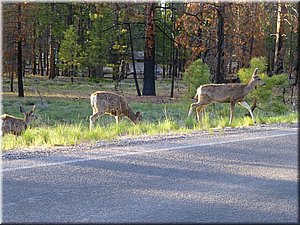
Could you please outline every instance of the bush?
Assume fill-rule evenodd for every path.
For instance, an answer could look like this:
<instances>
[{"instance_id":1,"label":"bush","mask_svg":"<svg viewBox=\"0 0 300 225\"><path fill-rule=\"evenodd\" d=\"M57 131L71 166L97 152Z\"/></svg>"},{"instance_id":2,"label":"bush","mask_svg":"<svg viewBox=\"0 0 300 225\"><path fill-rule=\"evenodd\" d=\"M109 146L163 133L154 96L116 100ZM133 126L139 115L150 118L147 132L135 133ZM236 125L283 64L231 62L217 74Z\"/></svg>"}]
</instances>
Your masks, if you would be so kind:
<instances>
[{"instance_id":1,"label":"bush","mask_svg":"<svg viewBox=\"0 0 300 225\"><path fill-rule=\"evenodd\" d=\"M258 86L248 95L247 99L257 99L257 103L259 104L259 107L266 111L278 113L283 113L288 108L283 104L283 99L282 90L287 87L288 83L287 76L286 74L275 75L271 77L267 76L265 72L267 68L266 63L266 59L262 57L253 58L250 62L250 68L242 68L238 71L238 75L242 83L246 83L250 80L252 75L255 68L258 68L258 72L260 77L266 84L265 86Z\"/></svg>"},{"instance_id":2,"label":"bush","mask_svg":"<svg viewBox=\"0 0 300 225\"><path fill-rule=\"evenodd\" d=\"M254 68L258 68L258 73L259 73L261 78L264 80L266 76L266 74L264 73L267 69L266 59L263 57L259 57L251 59L250 63L250 67L246 68L241 68L237 73L242 83L246 83L250 80L254 70L256 69Z\"/></svg>"},{"instance_id":3,"label":"bush","mask_svg":"<svg viewBox=\"0 0 300 225\"><path fill-rule=\"evenodd\" d=\"M210 83L210 77L211 77L208 65L207 65L201 61L203 60L198 59L189 65L189 66L183 74L183 80L187 82L189 86L188 94L187 94L189 98L194 97L196 92L196 90L199 86L203 84Z\"/></svg>"}]
</instances>

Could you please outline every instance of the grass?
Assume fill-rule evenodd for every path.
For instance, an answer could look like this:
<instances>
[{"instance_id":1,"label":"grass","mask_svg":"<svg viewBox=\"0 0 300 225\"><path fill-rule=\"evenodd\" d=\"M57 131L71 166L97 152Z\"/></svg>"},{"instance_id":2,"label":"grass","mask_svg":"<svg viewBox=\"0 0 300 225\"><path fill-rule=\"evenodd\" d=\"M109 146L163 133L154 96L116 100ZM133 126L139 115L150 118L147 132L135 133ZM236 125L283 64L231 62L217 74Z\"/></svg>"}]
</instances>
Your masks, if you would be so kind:
<instances>
[{"instance_id":1,"label":"grass","mask_svg":"<svg viewBox=\"0 0 300 225\"><path fill-rule=\"evenodd\" d=\"M114 83L107 80L96 82L87 81L82 78L75 79L73 84L66 78L56 78L53 80L48 80L43 77L34 77L30 76L24 80L26 98L18 98L15 93L8 92L9 81L7 83L8 78L3 77L2 109L3 113L7 113L19 117L23 117L19 111L19 106L22 105L28 110L32 105L36 104L36 114L39 118L31 124L31 129L26 130L19 138L12 135L7 135L2 138L2 147L3 151L19 148L44 146L42 147L74 145L85 142L94 142L98 140L112 140L124 135L134 136L145 134L151 135L158 134L166 134L172 132L181 133L196 130L207 130L211 132L216 128L221 130L228 125L229 119L229 104L217 104L208 106L202 124L197 123L195 117L195 111L189 119L187 116L188 110L192 100L188 99L180 98L187 89L182 81L176 83L179 85L175 88L176 97L176 101L169 103L153 103L153 99L148 101L142 101L144 97L136 97L129 102L134 112L138 110L142 112L142 121L139 125L134 125L128 120L122 120L118 127L113 117L106 115L99 118L96 122L95 128L91 131L89 129L89 117L92 112L89 101L89 94L97 90L105 90L114 91ZM293 123L297 122L298 113L286 111L282 114L278 114L261 110L256 110L255 114L258 123ZM250 117L245 117L246 110L238 106L235 109L235 115L233 120L232 127L242 127L254 125ZM133 80L125 80L121 85L123 95L132 97L136 95ZM157 82L158 95L167 97L170 85L168 81ZM40 97L36 89L38 89L42 96Z\"/></svg>"}]
</instances>

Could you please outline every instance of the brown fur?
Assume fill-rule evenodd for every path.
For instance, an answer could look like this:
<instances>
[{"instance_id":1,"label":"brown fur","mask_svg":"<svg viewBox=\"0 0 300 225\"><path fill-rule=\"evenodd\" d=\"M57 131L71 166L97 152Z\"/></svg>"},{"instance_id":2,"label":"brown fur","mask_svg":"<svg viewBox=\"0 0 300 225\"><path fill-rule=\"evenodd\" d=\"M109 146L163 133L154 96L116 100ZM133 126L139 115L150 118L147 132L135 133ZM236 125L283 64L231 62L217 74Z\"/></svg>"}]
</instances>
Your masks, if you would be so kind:
<instances>
[{"instance_id":1,"label":"brown fur","mask_svg":"<svg viewBox=\"0 0 300 225\"><path fill-rule=\"evenodd\" d=\"M126 100L123 96L111 92L103 91L99 91L92 93L90 97L91 105L91 106L93 110L93 114L90 117L90 128L91 130L96 119L100 116L104 114L108 114L115 117L117 125L121 118L126 117L132 121L133 123L137 123L140 121L141 117L140 111L135 114L129 106Z\"/></svg>"},{"instance_id":2,"label":"brown fur","mask_svg":"<svg viewBox=\"0 0 300 225\"><path fill-rule=\"evenodd\" d=\"M255 123L254 115L252 111L248 104L244 100L245 98L251 91L256 85L263 85L264 83L256 73L257 73L258 68L256 68L253 73L251 80L246 84L230 83L232 84L211 84L201 85L197 90L195 97L199 96L198 97L198 102L191 104L189 112L189 117L191 114L193 109L196 108L198 122L202 121L201 120L200 112L204 109L210 104L215 102L222 103L230 103L230 119L229 124L231 124L233 117L234 108L236 103L238 103L249 111L252 118Z\"/></svg>"},{"instance_id":3,"label":"brown fur","mask_svg":"<svg viewBox=\"0 0 300 225\"><path fill-rule=\"evenodd\" d=\"M32 110L28 112L27 112L21 107L20 106L20 110L24 115L24 119L19 118L6 114L1 115L0 118L2 133L3 136L10 133L15 135L17 136L21 135L22 132L28 128L29 124L34 117L35 119L35 115L33 114L35 107L34 105L32 109Z\"/></svg>"}]
</instances>

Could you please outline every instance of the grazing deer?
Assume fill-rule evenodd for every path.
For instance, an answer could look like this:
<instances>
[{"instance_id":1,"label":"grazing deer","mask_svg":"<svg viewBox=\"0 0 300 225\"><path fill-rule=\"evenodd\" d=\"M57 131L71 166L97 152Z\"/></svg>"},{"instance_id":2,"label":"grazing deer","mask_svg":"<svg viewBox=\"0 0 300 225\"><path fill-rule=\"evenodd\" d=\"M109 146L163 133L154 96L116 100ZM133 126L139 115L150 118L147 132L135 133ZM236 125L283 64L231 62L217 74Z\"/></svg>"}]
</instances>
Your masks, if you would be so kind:
<instances>
[{"instance_id":1,"label":"grazing deer","mask_svg":"<svg viewBox=\"0 0 300 225\"><path fill-rule=\"evenodd\" d=\"M254 115L250 107L244 99L256 85L266 85L257 74L258 67L256 68L253 73L251 80L246 84L231 83L229 84L210 84L202 85L198 88L195 97L195 99L198 95L198 102L191 104L188 115L189 117L191 114L193 109L196 108L197 118L198 122L201 122L201 117L200 112L204 109L210 104L215 102L224 103L230 103L230 117L229 124L231 125L233 117L235 104L237 103L246 108L249 112L251 116L254 123L255 123Z\"/></svg>"},{"instance_id":2,"label":"grazing deer","mask_svg":"<svg viewBox=\"0 0 300 225\"><path fill-rule=\"evenodd\" d=\"M93 114L90 117L90 129L92 129L95 121L98 117L104 114L108 114L115 117L117 125L118 125L120 119L124 116L131 120L134 124L138 123L141 119L141 115L139 111L135 113L132 110L129 106L126 100L123 96L110 92L102 91L98 91L91 94L90 97L91 106L93 110Z\"/></svg>"},{"instance_id":3,"label":"grazing deer","mask_svg":"<svg viewBox=\"0 0 300 225\"><path fill-rule=\"evenodd\" d=\"M30 123L33 119L36 119L36 116L33 114L35 109L35 104L32 109L28 112L26 112L22 106L20 106L20 110L24 115L24 119L19 118L6 114L1 115L0 119L2 131L2 135L4 136L4 135L9 133L13 134L17 136L21 135L22 132L27 129Z\"/></svg>"}]
</instances>

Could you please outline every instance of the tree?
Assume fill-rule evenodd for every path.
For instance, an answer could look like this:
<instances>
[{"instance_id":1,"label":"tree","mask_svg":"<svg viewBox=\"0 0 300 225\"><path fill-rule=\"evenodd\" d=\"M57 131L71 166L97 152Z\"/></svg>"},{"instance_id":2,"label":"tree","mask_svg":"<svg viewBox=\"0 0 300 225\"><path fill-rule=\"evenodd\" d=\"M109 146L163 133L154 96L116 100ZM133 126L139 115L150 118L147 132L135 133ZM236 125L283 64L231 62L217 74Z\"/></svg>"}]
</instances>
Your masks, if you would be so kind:
<instances>
[{"instance_id":1,"label":"tree","mask_svg":"<svg viewBox=\"0 0 300 225\"><path fill-rule=\"evenodd\" d=\"M145 95L156 95L155 90L155 78L154 74L155 60L154 58L155 54L155 23L154 19L155 15L155 3L152 2L147 4L147 14L145 43L144 58L144 78L143 82L144 84L142 94Z\"/></svg>"},{"instance_id":2,"label":"tree","mask_svg":"<svg viewBox=\"0 0 300 225\"><path fill-rule=\"evenodd\" d=\"M111 10L105 6L98 9L98 10L90 14L91 27L88 32L86 46L85 44L84 59L83 61L85 66L87 66L93 77L103 77L103 66L108 62L108 58L110 50L109 49L111 41L111 37L114 36L111 29L110 29L113 25L109 19L109 15L111 15Z\"/></svg>"},{"instance_id":3,"label":"tree","mask_svg":"<svg viewBox=\"0 0 300 225\"><path fill-rule=\"evenodd\" d=\"M17 43L17 53L18 51L17 58L17 68L18 86L18 96L20 97L24 97L23 77L23 73L22 56L22 34L21 36L22 30L22 23L21 19L22 13L22 3L18 3L18 10L17 25L17 29L19 36Z\"/></svg>"},{"instance_id":4,"label":"tree","mask_svg":"<svg viewBox=\"0 0 300 225\"><path fill-rule=\"evenodd\" d=\"M259 56L264 54L264 46L265 40L264 38L263 27L267 20L265 11L264 4L260 3L247 4L231 3L187 3L177 22L177 27L179 34L176 39L190 54L187 66L192 61L201 58L205 63L209 65L214 81L218 83L224 81L223 79L229 74L235 73L238 68L249 65L251 57ZM237 68L232 68L233 61L235 63Z\"/></svg>"},{"instance_id":5,"label":"tree","mask_svg":"<svg viewBox=\"0 0 300 225\"><path fill-rule=\"evenodd\" d=\"M51 21L49 29L50 41L50 68L49 79L54 79L55 75L55 52L54 54L55 43L53 31L53 25L54 27L53 21ZM51 9L52 17L55 17L55 5L54 3L50 3L51 5Z\"/></svg>"},{"instance_id":6,"label":"tree","mask_svg":"<svg viewBox=\"0 0 300 225\"><path fill-rule=\"evenodd\" d=\"M82 50L81 46L77 43L79 37L73 25L70 25L68 29L64 32L64 38L61 44L59 55L59 57L62 63L62 67L67 69L67 70L70 75L71 72L71 80L73 83L73 78L75 70L75 68L79 67L81 63L81 58Z\"/></svg>"},{"instance_id":7,"label":"tree","mask_svg":"<svg viewBox=\"0 0 300 225\"><path fill-rule=\"evenodd\" d=\"M224 4L220 4L216 7L218 19L217 39L217 66L215 80L216 83L223 83L224 79L224 20L225 10L225 6Z\"/></svg>"},{"instance_id":8,"label":"tree","mask_svg":"<svg viewBox=\"0 0 300 225\"><path fill-rule=\"evenodd\" d=\"M277 18L276 37L275 51L274 62L274 72L275 74L279 74L283 73L284 67L284 48L283 44L284 44L283 40L284 28L284 20L285 4L279 1L278 3Z\"/></svg>"},{"instance_id":9,"label":"tree","mask_svg":"<svg viewBox=\"0 0 300 225\"><path fill-rule=\"evenodd\" d=\"M189 98L193 98L195 96L195 92L197 88L201 85L209 83L211 83L210 77L210 73L208 65L204 64L202 60L201 59L197 59L188 66L185 71L183 75L183 79L187 82L189 86L188 93L187 93Z\"/></svg>"},{"instance_id":10,"label":"tree","mask_svg":"<svg viewBox=\"0 0 300 225\"><path fill-rule=\"evenodd\" d=\"M297 5L298 11L298 35L297 40L298 38L297 43L298 41L297 46L297 55L296 72L296 77L295 84L298 85L299 83L300 67L300 3L299 1Z\"/></svg>"}]
</instances>

